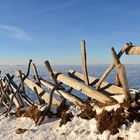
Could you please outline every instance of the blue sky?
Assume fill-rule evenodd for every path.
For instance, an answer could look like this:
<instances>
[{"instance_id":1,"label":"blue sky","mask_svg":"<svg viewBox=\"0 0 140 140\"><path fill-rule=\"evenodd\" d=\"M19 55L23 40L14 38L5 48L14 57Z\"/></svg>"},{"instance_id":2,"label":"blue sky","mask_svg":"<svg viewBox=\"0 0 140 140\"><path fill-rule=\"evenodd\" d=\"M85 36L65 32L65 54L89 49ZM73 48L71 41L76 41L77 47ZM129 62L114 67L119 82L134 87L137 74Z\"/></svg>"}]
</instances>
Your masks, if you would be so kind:
<instances>
[{"instance_id":1,"label":"blue sky","mask_svg":"<svg viewBox=\"0 0 140 140\"><path fill-rule=\"evenodd\" d=\"M112 45L116 49L117 53L125 43L131 41L135 45L140 45L140 1L136 0L130 1L132 0L0 0L0 64L9 64L13 65L18 64L27 64L29 57L33 59L35 63L39 64L43 64L44 61L48 59L53 64L81 64L80 45L80 40L86 40L87 50L88 64L108 64L112 62L111 49ZM125 56L122 60L123 63L133 63L140 64L140 56Z\"/></svg>"}]
</instances>

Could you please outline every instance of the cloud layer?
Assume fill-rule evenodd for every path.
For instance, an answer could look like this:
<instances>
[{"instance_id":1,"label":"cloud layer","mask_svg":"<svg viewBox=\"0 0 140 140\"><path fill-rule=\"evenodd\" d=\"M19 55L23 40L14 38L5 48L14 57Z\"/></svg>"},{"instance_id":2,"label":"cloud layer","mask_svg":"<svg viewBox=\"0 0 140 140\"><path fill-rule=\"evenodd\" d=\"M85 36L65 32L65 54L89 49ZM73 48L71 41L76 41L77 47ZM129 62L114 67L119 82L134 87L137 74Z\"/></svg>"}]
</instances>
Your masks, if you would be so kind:
<instances>
[{"instance_id":1,"label":"cloud layer","mask_svg":"<svg viewBox=\"0 0 140 140\"><path fill-rule=\"evenodd\" d=\"M31 40L31 38L26 32L21 29L14 26L4 25L0 25L0 34L3 35L9 36L14 38L26 40Z\"/></svg>"}]
</instances>

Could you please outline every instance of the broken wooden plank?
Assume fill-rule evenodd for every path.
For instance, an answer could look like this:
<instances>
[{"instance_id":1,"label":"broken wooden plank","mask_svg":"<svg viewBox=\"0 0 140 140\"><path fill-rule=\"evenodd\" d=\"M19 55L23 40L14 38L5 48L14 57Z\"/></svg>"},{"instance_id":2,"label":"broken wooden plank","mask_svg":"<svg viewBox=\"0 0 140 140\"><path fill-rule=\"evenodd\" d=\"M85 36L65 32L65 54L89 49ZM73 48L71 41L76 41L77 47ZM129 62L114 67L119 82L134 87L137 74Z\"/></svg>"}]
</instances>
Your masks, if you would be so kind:
<instances>
[{"instance_id":1,"label":"broken wooden plank","mask_svg":"<svg viewBox=\"0 0 140 140\"><path fill-rule=\"evenodd\" d=\"M103 91L113 94L123 94L123 88L119 87L116 86L107 82L103 81L103 83L101 85L100 90ZM84 75L83 74L73 70L69 70L69 72L70 76L79 78L80 80L84 81ZM89 84L94 84L95 85L97 83L98 79L90 76L88 76L89 78Z\"/></svg>"},{"instance_id":2,"label":"broken wooden plank","mask_svg":"<svg viewBox=\"0 0 140 140\"><path fill-rule=\"evenodd\" d=\"M122 88L123 86L124 95L126 102L129 103L133 100L132 99L129 91L128 82L126 74L125 67L123 64L121 64L120 60L119 60L117 55L113 47L112 49L112 55L115 65L116 65L117 73L121 82Z\"/></svg>"},{"instance_id":3,"label":"broken wooden plank","mask_svg":"<svg viewBox=\"0 0 140 140\"><path fill-rule=\"evenodd\" d=\"M140 46L134 46L130 48L131 49L126 50L126 54L131 55L131 54L140 55Z\"/></svg>"},{"instance_id":4,"label":"broken wooden plank","mask_svg":"<svg viewBox=\"0 0 140 140\"><path fill-rule=\"evenodd\" d=\"M105 72L101 77L97 84L96 85L96 89L100 89L100 87L102 83L104 80L113 69L115 66L114 61ZM133 43L126 43L125 45L120 51L117 56L118 56L119 59L124 53L124 52L130 48L131 48L132 44Z\"/></svg>"},{"instance_id":5,"label":"broken wooden plank","mask_svg":"<svg viewBox=\"0 0 140 140\"><path fill-rule=\"evenodd\" d=\"M87 68L87 62L86 51L86 47L85 42L83 39L81 42L81 48L82 62L82 69L84 76L84 80L86 85L89 85L88 73Z\"/></svg>"},{"instance_id":6,"label":"broken wooden plank","mask_svg":"<svg viewBox=\"0 0 140 140\"><path fill-rule=\"evenodd\" d=\"M80 82L77 80L67 76L66 75L59 72L54 71L55 76L56 74L56 79L61 82L81 92L85 94L93 99L97 99L96 100L105 104L116 104L117 102L115 99L105 95L98 91L94 89L93 88L86 85L81 82Z\"/></svg>"},{"instance_id":7,"label":"broken wooden plank","mask_svg":"<svg viewBox=\"0 0 140 140\"><path fill-rule=\"evenodd\" d=\"M34 91L34 86L36 88L37 92L40 96L41 97L47 102L45 103L49 103L49 93L44 90L36 84L33 82L28 78L27 77L24 81L24 82L28 87ZM53 97L53 102L52 100L53 105L60 105L60 101L54 98ZM17 69L16 74L16 76L19 76L19 72ZM24 77L25 76L22 72L22 77Z\"/></svg>"},{"instance_id":8,"label":"broken wooden plank","mask_svg":"<svg viewBox=\"0 0 140 140\"><path fill-rule=\"evenodd\" d=\"M59 89L58 89L54 91L54 93L65 98L74 104L82 107L86 106L86 103L84 102L79 98L78 98L75 96L71 94L70 94L67 92L63 90ZM50 83L47 81L41 78L40 80L41 84L48 88L52 90L55 86L51 83Z\"/></svg>"}]
</instances>

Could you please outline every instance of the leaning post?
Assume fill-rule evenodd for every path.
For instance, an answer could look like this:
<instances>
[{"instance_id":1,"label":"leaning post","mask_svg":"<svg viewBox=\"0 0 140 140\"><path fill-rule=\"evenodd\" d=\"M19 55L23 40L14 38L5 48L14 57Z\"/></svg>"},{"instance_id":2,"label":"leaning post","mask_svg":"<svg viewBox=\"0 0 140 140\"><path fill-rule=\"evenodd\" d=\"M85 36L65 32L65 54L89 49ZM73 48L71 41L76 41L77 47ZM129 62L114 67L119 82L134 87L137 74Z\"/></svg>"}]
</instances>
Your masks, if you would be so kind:
<instances>
[{"instance_id":1,"label":"leaning post","mask_svg":"<svg viewBox=\"0 0 140 140\"><path fill-rule=\"evenodd\" d=\"M82 69L84 76L84 80L86 85L89 85L88 73L87 68L87 63L86 50L86 43L83 39L81 42L81 48L82 62Z\"/></svg>"}]
</instances>

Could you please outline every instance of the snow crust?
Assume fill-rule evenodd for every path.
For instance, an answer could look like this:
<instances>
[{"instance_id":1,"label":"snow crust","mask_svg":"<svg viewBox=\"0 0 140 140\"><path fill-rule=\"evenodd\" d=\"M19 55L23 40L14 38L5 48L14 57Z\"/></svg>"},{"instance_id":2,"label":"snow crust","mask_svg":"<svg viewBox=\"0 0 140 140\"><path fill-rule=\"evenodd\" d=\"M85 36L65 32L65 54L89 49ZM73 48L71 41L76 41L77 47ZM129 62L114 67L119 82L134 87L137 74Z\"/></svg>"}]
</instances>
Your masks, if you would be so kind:
<instances>
[{"instance_id":1,"label":"snow crust","mask_svg":"<svg viewBox=\"0 0 140 140\"><path fill-rule=\"evenodd\" d=\"M46 117L42 125L38 126L36 126L33 120L29 118L24 117L18 118L14 116L10 116L6 117L4 115L0 115L0 139L5 140L32 140L30 139L37 140L116 140L118 136L119 137L122 137L126 139L124 140L133 140L131 139L139 140L140 136L140 123L135 121L133 123L129 123L129 126L124 125L123 124L119 130L119 133L115 135L110 135L110 131L106 130L101 134L98 132L96 124L97 124L96 120L94 118L90 120L86 120L75 116L72 121L67 123L67 124L60 127L59 126L60 119L54 118L49 119L51 118ZM79 114L80 112L80 108L78 107L71 107L69 111L70 111L75 115ZM19 129L17 128L28 129L25 133L20 134L16 134L16 129Z\"/></svg>"}]
</instances>

